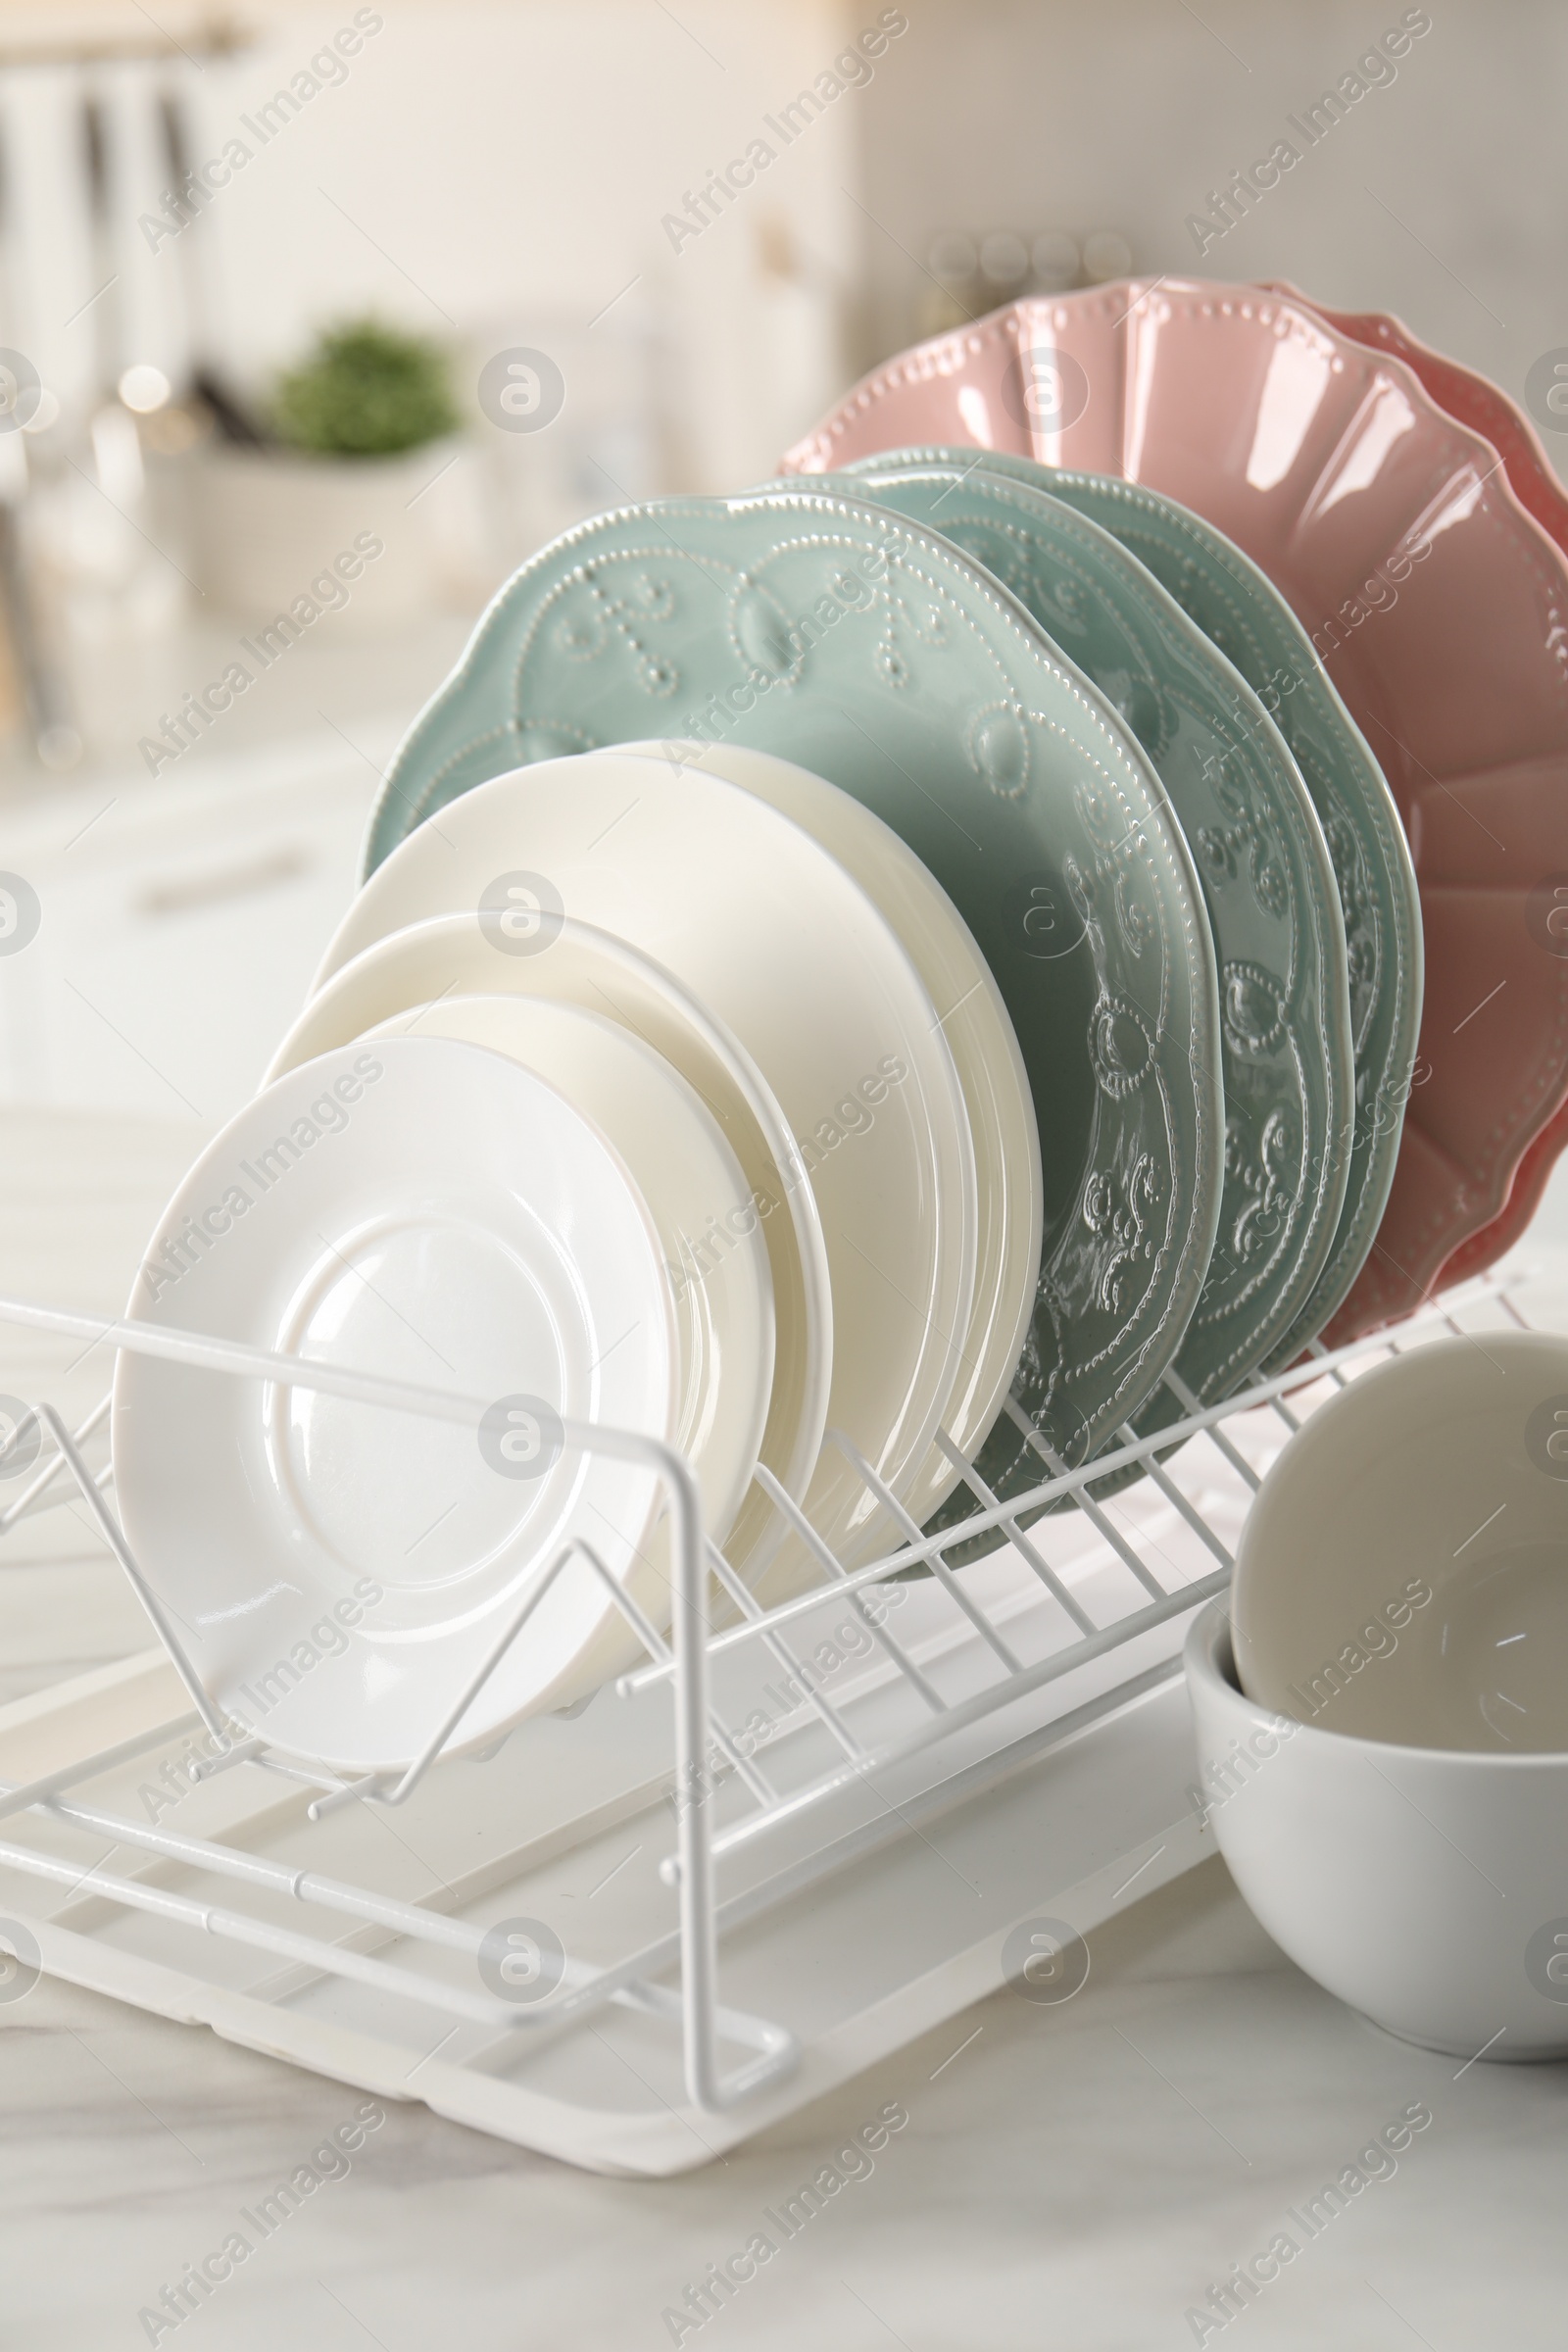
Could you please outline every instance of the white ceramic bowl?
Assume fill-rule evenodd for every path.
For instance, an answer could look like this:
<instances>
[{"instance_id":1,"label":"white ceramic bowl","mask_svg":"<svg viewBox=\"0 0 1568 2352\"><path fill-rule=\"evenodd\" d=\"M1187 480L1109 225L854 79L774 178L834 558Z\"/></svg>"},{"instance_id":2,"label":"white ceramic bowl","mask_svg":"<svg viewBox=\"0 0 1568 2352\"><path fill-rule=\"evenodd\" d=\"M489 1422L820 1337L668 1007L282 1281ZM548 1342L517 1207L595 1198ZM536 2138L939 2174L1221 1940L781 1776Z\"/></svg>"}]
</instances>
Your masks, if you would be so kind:
<instances>
[{"instance_id":1,"label":"white ceramic bowl","mask_svg":"<svg viewBox=\"0 0 1568 2352\"><path fill-rule=\"evenodd\" d=\"M1314 1412L1271 1468L1253 1503L1238 1551L1231 1607L1241 1688L1261 1705L1350 1737L1445 1748L1561 1754L1568 1752L1568 1340L1542 1332L1491 1331L1417 1347L1365 1372Z\"/></svg>"},{"instance_id":2,"label":"white ceramic bowl","mask_svg":"<svg viewBox=\"0 0 1568 2352\"><path fill-rule=\"evenodd\" d=\"M1200 1794L1237 1886L1261 1924L1292 1959L1320 1984L1400 2038L1468 2059L1548 2059L1568 2055L1568 1755L1484 1753L1416 1747L1348 1737L1282 1717L1243 1694L1236 1681L1225 1594L1206 1605L1190 1631L1184 1655L1198 1740Z\"/></svg>"}]
</instances>

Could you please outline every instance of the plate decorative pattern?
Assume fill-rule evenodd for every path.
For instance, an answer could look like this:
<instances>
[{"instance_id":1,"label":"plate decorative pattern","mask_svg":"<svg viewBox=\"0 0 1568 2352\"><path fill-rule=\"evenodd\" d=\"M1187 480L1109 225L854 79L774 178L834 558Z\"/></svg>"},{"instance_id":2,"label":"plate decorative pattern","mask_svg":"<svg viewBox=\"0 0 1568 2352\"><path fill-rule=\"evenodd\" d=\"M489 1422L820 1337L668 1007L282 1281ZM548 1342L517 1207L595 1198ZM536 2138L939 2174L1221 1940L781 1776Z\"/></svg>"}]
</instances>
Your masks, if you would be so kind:
<instances>
[{"instance_id":1,"label":"plate decorative pattern","mask_svg":"<svg viewBox=\"0 0 1568 2352\"><path fill-rule=\"evenodd\" d=\"M1417 1054L1423 997L1423 936L1416 879L1400 820L1380 768L1330 682L1303 628L1262 573L1209 525L1155 491L1111 477L1078 475L1018 461L1019 470L1114 535L1145 565L1232 664L1274 718L1317 810L1332 859L1346 934L1356 1092L1349 1177L1336 1239L1294 1336L1301 1342L1331 1327L1337 1342L1351 1335L1335 1321L1362 1274L1392 1192ZM1270 1370L1291 1359L1283 1348L1268 1362Z\"/></svg>"},{"instance_id":2,"label":"plate decorative pattern","mask_svg":"<svg viewBox=\"0 0 1568 2352\"><path fill-rule=\"evenodd\" d=\"M986 452L985 466L1048 492L1112 534L1143 564L1234 667L1275 720L1318 812L1333 861L1347 935L1355 1086L1349 1180L1333 1247L1300 1319L1301 1336L1328 1328L1337 1343L1383 1316L1344 1306L1362 1272L1391 1195L1417 1057L1423 996L1423 938L1417 882L1400 819L1380 768L1330 682L1302 626L1257 567L1199 516L1142 484L1046 466L1030 459ZM973 462L973 451L941 448L904 450L885 462ZM1281 1350L1266 1369L1291 1359Z\"/></svg>"},{"instance_id":3,"label":"plate decorative pattern","mask_svg":"<svg viewBox=\"0 0 1568 2352\"><path fill-rule=\"evenodd\" d=\"M1264 708L1215 648L1114 537L1052 497L979 465L883 468L869 460L853 469L859 488L951 538L1002 580L1122 714L1163 781L1199 866L1219 963L1226 1129L1225 1189L1215 1251L1175 1369L1204 1400L1224 1395L1275 1352L1307 1337L1301 1319L1333 1242L1348 1184L1354 1071L1346 951L1334 872L1322 828L1289 752ZM1174 1418L1182 1409L1168 1393L1151 1409Z\"/></svg>"},{"instance_id":4,"label":"plate decorative pattern","mask_svg":"<svg viewBox=\"0 0 1568 2352\"><path fill-rule=\"evenodd\" d=\"M1052 1439L1080 1460L1150 1396L1173 1357L1201 1290L1219 1215L1223 1158L1217 976L1198 875L1154 774L1120 721L1007 593L949 541L837 489L790 485L727 499L678 499L603 514L564 535L517 572L485 613L462 664L402 744L372 820L367 862L371 870L415 824L483 778L538 759L650 736L743 743L782 755L852 793L898 832L949 891L990 962L1018 1036L1041 1130L1046 1216L1040 1286L1021 1370L1021 1396Z\"/></svg>"}]
</instances>

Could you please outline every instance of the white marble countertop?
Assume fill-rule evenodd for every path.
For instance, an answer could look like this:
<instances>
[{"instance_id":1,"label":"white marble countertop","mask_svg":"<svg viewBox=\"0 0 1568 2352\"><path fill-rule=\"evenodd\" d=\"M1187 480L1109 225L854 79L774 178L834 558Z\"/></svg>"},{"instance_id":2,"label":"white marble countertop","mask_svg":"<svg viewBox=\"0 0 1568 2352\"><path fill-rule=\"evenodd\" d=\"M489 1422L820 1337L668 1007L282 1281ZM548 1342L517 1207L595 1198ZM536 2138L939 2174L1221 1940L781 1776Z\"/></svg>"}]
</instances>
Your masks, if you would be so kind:
<instances>
[{"instance_id":1,"label":"white marble countertop","mask_svg":"<svg viewBox=\"0 0 1568 2352\"><path fill-rule=\"evenodd\" d=\"M0 2345L11 2352L85 2352L173 2338L226 2352L466 2349L691 2344L920 2352L1125 2352L1235 2338L1265 2352L1544 2347L1561 2342L1561 2218L1568 2189L1568 2071L1446 2060L1400 2044L1354 2017L1294 1969L1250 1917L1216 1859L1133 1908L1091 1937L1092 1977L1071 2004L1041 2008L1004 1991L702 2172L660 2182L595 2179L400 2104L178 2328L141 2316L364 2103L359 2092L49 1979L0 2009L0 2122L8 2195L0 2245ZM191 1128L56 1115L7 1118L0 1180L0 1291L112 1308L158 1207L196 1148ZM0 1699L146 1645L145 1623L69 1511L24 1526L0 1554ZM666 2318L707 2270L775 2228L763 2218L891 2104L908 2120L829 2200L700 2327ZM49 1392L84 1408L105 1384L96 1358L0 1328L0 1390ZM1365 2183L1313 2238L1294 2217L1409 2109L1431 2115L1396 2161L1368 2157ZM1298 2247L1275 2280L1221 2324L1209 2292L1284 2231ZM1556 1187L1544 1222L1568 1228Z\"/></svg>"}]
</instances>

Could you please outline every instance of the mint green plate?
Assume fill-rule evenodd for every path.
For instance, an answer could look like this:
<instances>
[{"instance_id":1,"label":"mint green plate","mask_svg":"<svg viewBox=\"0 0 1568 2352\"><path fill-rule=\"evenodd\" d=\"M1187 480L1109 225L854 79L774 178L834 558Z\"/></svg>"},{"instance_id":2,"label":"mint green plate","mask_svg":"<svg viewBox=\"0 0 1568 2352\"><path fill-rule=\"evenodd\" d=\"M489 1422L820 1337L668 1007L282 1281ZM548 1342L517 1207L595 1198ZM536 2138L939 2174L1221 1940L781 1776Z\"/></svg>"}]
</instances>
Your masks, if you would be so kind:
<instances>
[{"instance_id":1,"label":"mint green plate","mask_svg":"<svg viewBox=\"0 0 1568 2352\"><path fill-rule=\"evenodd\" d=\"M1051 1439L1082 1460L1149 1398L1174 1357L1202 1287L1218 1221L1224 1149L1216 966L1198 875L1154 772L1119 719L1004 589L948 541L838 488L812 484L618 510L578 526L534 557L491 603L461 664L400 747L372 819L366 863L370 871L417 821L483 779L535 760L656 735L740 742L785 756L849 791L898 831L950 891L990 962L1019 1036L1041 1133L1047 1204L1041 1278L1017 1394Z\"/></svg>"},{"instance_id":2,"label":"mint green plate","mask_svg":"<svg viewBox=\"0 0 1568 2352\"><path fill-rule=\"evenodd\" d=\"M949 537L996 575L1027 607L1053 641L1122 713L1163 781L1201 876L1219 964L1226 1132L1226 1177L1216 1249L1174 1370L1205 1401L1228 1394L1294 1336L1329 1253L1347 1193L1354 1081L1346 940L1328 844L1298 768L1258 698L1136 559L1109 534L1051 496L973 463L877 470L868 461L853 468L858 489ZM1139 1420L1143 1429L1180 1416L1184 1409L1167 1391Z\"/></svg>"},{"instance_id":3,"label":"mint green plate","mask_svg":"<svg viewBox=\"0 0 1568 2352\"><path fill-rule=\"evenodd\" d=\"M1348 1191L1332 1247L1299 1317L1261 1369L1278 1370L1324 1328L1347 1298L1371 1249L1392 1184L1417 1049L1423 991L1422 928L1416 880L1402 826L1379 764L1331 683L1304 629L1263 572L1214 527L1168 497L1121 478L1055 469L1024 458L950 446L898 450L861 463L866 467L975 464L1052 495L1111 533L1143 564L1234 666L1274 718L1321 818L1335 871L1347 936L1355 1078L1355 1104Z\"/></svg>"}]
</instances>

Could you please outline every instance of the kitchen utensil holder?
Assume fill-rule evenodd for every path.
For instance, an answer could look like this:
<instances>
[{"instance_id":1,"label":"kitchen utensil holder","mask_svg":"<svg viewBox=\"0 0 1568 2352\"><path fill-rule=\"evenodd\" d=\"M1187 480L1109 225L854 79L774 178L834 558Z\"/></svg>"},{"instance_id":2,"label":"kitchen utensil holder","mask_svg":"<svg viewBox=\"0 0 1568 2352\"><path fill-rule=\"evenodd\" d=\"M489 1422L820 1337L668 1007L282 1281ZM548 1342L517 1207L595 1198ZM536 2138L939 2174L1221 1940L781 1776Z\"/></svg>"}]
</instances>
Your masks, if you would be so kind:
<instances>
[{"instance_id":1,"label":"kitchen utensil holder","mask_svg":"<svg viewBox=\"0 0 1568 2352\"><path fill-rule=\"evenodd\" d=\"M1002 1502L944 1434L976 1507L941 1537L924 1538L852 1444L829 1435L899 1533L897 1548L854 1569L839 1561L765 1470L757 1476L821 1571L812 1589L763 1609L703 1534L695 1481L679 1455L640 1435L567 1422L566 1446L644 1461L664 1483L672 1533L673 1615L668 1641L585 1546L567 1547L537 1579L464 1695L405 1773L346 1782L224 1724L132 1554L86 1450L107 1416L107 1399L73 1434L49 1403L32 1407L50 1443L0 1530L76 1492L148 1612L162 1647L0 1712L0 1937L21 1973L41 1967L331 2074L598 2169L665 2173L708 2158L1005 1981L1038 1999L1071 1939L1214 1849L1193 1780L1179 1655L1186 1619L1229 1580L1234 1537L1268 1453L1351 1368L1484 1314L1526 1327L1514 1276L1485 1277L1412 1318L1204 1407L1171 1375L1184 1418L1071 1470L1031 1431L1044 1475L1029 1494ZM569 1716L519 1727L479 1760L440 1756L467 1704L558 1575L602 1575L647 1659ZM0 1300L0 1320L383 1407L477 1424L480 1403L188 1334ZM570 1955L549 1920L484 1921L502 1887L581 1919L559 1878L615 1829L674 1811L673 1846L617 1897L623 1950ZM797 2024L719 1999L719 1945L741 1947L744 1978L818 2013ZM1027 1948L1051 1958L1023 1986L1007 1934L1041 1883L1053 1909ZM415 1838L443 1893L415 1901L387 1888L388 1855L416 1853ZM944 1940L941 1863L964 1880L983 1908ZM956 1574L941 1555L997 1527L1011 1545ZM735 1714L764 1671L783 1675L785 1713ZM649 2093L619 2107L604 2077L611 2047ZM170 1799L170 1752L200 1727L212 1750L173 1768L190 1791ZM161 1824L162 1809L215 1807L222 1836ZM1108 1503L1085 1491L1120 1467L1147 1475ZM302 1909L352 1923L337 1938L284 1924ZM39 1882L69 1890L54 1910L25 1907L20 1889ZM136 1859L118 1873L82 1856L107 1838ZM836 1638L800 1651L827 1605L844 1614ZM368 1825L402 1813L412 1833L389 1848ZM164 1751L163 1781L141 1784L141 1820L124 1793ZM378 1886L324 1867L346 1850ZM1020 1526L1038 1507L1068 1497L1081 1507ZM877 1921L856 1913L857 1887L885 1904ZM812 1662L843 1644L861 1671ZM708 1613L720 1589L733 1615L715 1630ZM826 1984L855 1978L835 2017ZM444 2039L407 2062L432 2025ZM647 1850L640 1842L587 1899Z\"/></svg>"}]
</instances>

